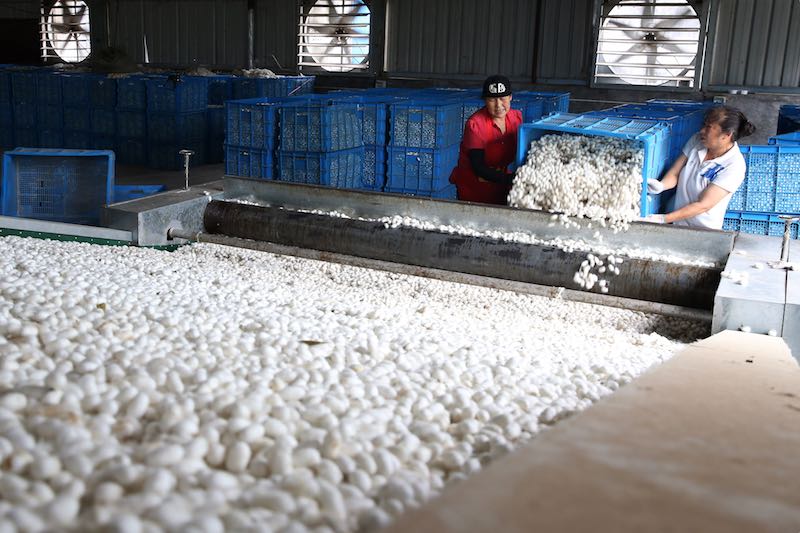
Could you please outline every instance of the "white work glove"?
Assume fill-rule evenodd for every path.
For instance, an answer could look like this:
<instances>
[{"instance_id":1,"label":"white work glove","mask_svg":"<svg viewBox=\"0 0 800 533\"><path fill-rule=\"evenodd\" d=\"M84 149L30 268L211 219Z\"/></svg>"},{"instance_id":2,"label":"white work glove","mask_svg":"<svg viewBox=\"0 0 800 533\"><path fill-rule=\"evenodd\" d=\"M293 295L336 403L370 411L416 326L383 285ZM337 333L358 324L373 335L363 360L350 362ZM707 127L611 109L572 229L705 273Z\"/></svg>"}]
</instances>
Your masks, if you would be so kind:
<instances>
[{"instance_id":1,"label":"white work glove","mask_svg":"<svg viewBox=\"0 0 800 533\"><path fill-rule=\"evenodd\" d=\"M658 224L665 224L666 222L664 214L651 214L644 217L640 217L637 221Z\"/></svg>"},{"instance_id":2,"label":"white work glove","mask_svg":"<svg viewBox=\"0 0 800 533\"><path fill-rule=\"evenodd\" d=\"M647 181L647 190L649 194L653 195L657 195L664 191L664 186L662 182L656 179L648 178Z\"/></svg>"}]
</instances>

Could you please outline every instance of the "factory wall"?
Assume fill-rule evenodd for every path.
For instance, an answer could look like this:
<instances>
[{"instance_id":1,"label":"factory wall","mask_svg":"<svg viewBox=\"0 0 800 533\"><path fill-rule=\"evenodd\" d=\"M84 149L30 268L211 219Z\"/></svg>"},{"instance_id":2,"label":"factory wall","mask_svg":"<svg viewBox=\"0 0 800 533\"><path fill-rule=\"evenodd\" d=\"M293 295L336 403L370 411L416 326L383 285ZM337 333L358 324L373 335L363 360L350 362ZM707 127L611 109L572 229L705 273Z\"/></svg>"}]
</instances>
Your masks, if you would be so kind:
<instances>
[{"instance_id":1,"label":"factory wall","mask_svg":"<svg viewBox=\"0 0 800 533\"><path fill-rule=\"evenodd\" d=\"M372 0L374 53L371 60L376 69L368 78L475 81L490 73L501 72L520 82L589 86L591 77L595 18L600 0ZM107 20L111 44L125 49L136 61L144 61L145 44L150 63L165 65L241 68L247 64L247 0L91 0L102 14L93 18L93 31L104 33ZM707 0L710 4L709 30L703 79L705 88L724 92L732 89L767 90L794 93L800 92L800 3L796 0ZM255 0L255 65L285 72L296 72L296 40L299 0ZM39 0L6 0L0 3L0 17L38 17ZM360 84L365 83L364 76L348 76ZM374 16L385 9L385 16Z\"/></svg>"},{"instance_id":2,"label":"factory wall","mask_svg":"<svg viewBox=\"0 0 800 533\"><path fill-rule=\"evenodd\" d=\"M725 89L744 88L768 88L797 89L800 85L800 2L793 0L716 0L712 5L712 20L709 51L709 67L707 71L707 84L709 88Z\"/></svg>"}]
</instances>

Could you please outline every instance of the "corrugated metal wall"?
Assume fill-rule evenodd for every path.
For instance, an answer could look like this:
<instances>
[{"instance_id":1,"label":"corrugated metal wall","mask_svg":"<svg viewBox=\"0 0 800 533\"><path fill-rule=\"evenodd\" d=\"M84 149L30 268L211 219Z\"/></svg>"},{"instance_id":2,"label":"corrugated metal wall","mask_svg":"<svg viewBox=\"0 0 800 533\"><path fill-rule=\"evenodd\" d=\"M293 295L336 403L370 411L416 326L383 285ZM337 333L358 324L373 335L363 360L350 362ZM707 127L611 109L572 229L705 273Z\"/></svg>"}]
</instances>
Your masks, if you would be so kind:
<instances>
[{"instance_id":1,"label":"corrugated metal wall","mask_svg":"<svg viewBox=\"0 0 800 533\"><path fill-rule=\"evenodd\" d=\"M585 83L589 79L592 61L594 0L540 0L541 5L539 22L540 34L537 58L536 81L547 83L569 82L578 84Z\"/></svg>"},{"instance_id":2,"label":"corrugated metal wall","mask_svg":"<svg viewBox=\"0 0 800 533\"><path fill-rule=\"evenodd\" d=\"M384 70L390 75L411 75L434 78L478 78L497 71L527 81L588 84L593 48L594 0L387 0L387 37ZM110 5L112 43L124 47L139 62L144 58L143 42L146 35L150 62L177 65L198 64L221 67L243 67L247 60L247 0L113 0ZM713 0L704 80L706 88L757 87L796 89L800 86L800 0ZM257 0L255 48L256 66L295 70L298 0ZM38 16L38 0L1 0L0 16Z\"/></svg>"},{"instance_id":3,"label":"corrugated metal wall","mask_svg":"<svg viewBox=\"0 0 800 533\"><path fill-rule=\"evenodd\" d=\"M717 0L714 5L709 64L707 83L709 88L747 87L800 88L800 0Z\"/></svg>"},{"instance_id":4,"label":"corrugated metal wall","mask_svg":"<svg viewBox=\"0 0 800 533\"><path fill-rule=\"evenodd\" d=\"M222 67L244 67L247 63L247 0L193 0L177 1L145 0L121 0L111 4L111 26L112 44L122 47L137 61L144 61L144 40L151 63L186 66L203 65ZM256 66L277 68L277 62L290 69L295 69L296 3L292 0L273 0L258 3L255 17L255 47Z\"/></svg>"},{"instance_id":5,"label":"corrugated metal wall","mask_svg":"<svg viewBox=\"0 0 800 533\"><path fill-rule=\"evenodd\" d=\"M489 73L501 72L509 76L530 79L533 67L536 36L538 0L389 0L387 11L387 47L385 68L388 72L432 76L483 76Z\"/></svg>"},{"instance_id":6,"label":"corrugated metal wall","mask_svg":"<svg viewBox=\"0 0 800 533\"><path fill-rule=\"evenodd\" d=\"M9 19L27 19L40 17L40 0L0 0L0 18Z\"/></svg>"}]
</instances>

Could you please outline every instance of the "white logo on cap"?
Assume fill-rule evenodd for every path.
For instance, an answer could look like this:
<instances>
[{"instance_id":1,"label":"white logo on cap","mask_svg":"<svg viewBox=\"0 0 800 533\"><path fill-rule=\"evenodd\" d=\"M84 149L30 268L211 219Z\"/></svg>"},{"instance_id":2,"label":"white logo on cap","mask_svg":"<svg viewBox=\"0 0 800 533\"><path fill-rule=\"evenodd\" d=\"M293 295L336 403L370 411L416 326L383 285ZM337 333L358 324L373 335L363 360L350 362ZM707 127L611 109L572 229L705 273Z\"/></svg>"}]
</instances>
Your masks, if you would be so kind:
<instances>
[{"instance_id":1,"label":"white logo on cap","mask_svg":"<svg viewBox=\"0 0 800 533\"><path fill-rule=\"evenodd\" d=\"M489 92L493 94L495 94L502 93L506 91L505 85L503 83L497 82L499 83L490 84L489 88Z\"/></svg>"}]
</instances>

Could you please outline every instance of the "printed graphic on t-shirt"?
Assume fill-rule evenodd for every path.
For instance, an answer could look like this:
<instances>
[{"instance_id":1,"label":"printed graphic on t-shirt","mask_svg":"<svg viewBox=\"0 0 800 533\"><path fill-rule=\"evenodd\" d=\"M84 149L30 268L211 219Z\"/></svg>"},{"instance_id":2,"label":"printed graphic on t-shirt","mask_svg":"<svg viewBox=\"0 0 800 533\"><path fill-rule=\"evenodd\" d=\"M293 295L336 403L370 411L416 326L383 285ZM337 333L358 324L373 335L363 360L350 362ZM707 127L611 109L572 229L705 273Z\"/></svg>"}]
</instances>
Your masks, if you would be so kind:
<instances>
[{"instance_id":1,"label":"printed graphic on t-shirt","mask_svg":"<svg viewBox=\"0 0 800 533\"><path fill-rule=\"evenodd\" d=\"M725 169L725 167L717 163L713 163L710 167L703 171L704 172L700 175L711 182L715 181L714 180L721 171Z\"/></svg>"}]
</instances>

